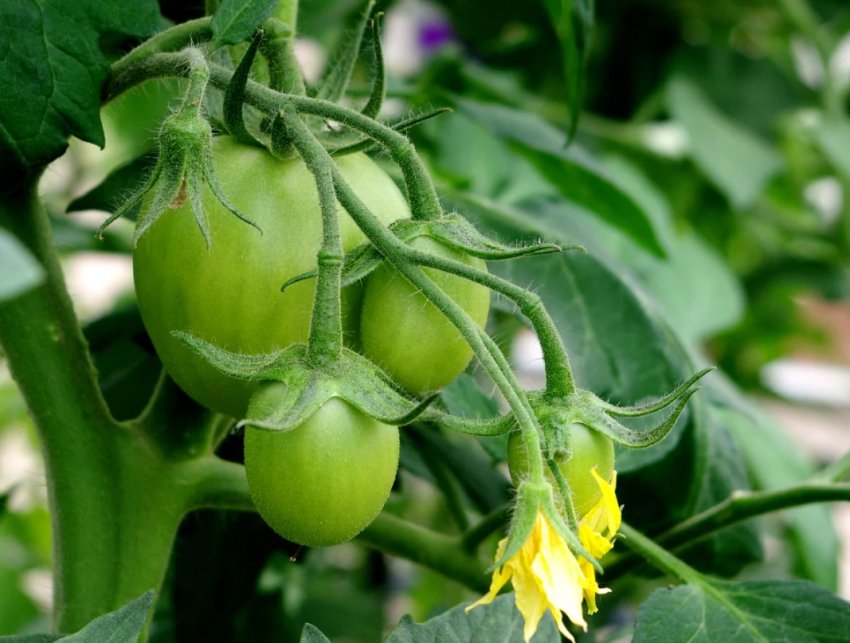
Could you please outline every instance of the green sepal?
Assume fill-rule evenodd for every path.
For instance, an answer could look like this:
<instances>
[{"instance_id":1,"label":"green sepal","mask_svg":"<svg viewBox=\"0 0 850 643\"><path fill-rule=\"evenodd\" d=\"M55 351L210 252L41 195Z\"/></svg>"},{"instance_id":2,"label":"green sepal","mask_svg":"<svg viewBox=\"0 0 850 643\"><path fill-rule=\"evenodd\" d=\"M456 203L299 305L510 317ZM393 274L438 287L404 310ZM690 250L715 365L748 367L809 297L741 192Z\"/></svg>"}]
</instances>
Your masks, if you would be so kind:
<instances>
[{"instance_id":1,"label":"green sepal","mask_svg":"<svg viewBox=\"0 0 850 643\"><path fill-rule=\"evenodd\" d=\"M337 362L321 367L308 366L306 344L296 344L276 352L256 355L248 355L230 352L184 331L172 331L174 335L224 374L244 380L279 382L286 386L285 396L276 396L278 403L273 413L262 416L250 416L238 424L271 430L286 431L302 423L330 398L336 397L344 400L359 410L386 424L400 425L412 422L432 403L435 397L419 400L408 399L396 387L390 378L364 357L344 347Z\"/></svg>"},{"instance_id":2,"label":"green sepal","mask_svg":"<svg viewBox=\"0 0 850 643\"><path fill-rule=\"evenodd\" d=\"M422 419L429 421L449 430L461 433L482 436L498 436L509 432L517 426L513 415L507 415L485 419L461 417L433 409L429 409L423 416Z\"/></svg>"},{"instance_id":3,"label":"green sepal","mask_svg":"<svg viewBox=\"0 0 850 643\"><path fill-rule=\"evenodd\" d=\"M371 118L376 118L381 109L386 95L386 73L380 36L380 18L381 14L377 14L369 23L373 49L373 65L372 74L374 79L370 96L367 102L361 110L362 114Z\"/></svg>"},{"instance_id":4,"label":"green sepal","mask_svg":"<svg viewBox=\"0 0 850 643\"><path fill-rule=\"evenodd\" d=\"M712 366L701 370L667 394L655 400L639 405L628 407L621 407L596 398L595 404L600 408L610 415L621 417L636 417L648 415L663 409L670 405L678 399L699 380L714 369Z\"/></svg>"},{"instance_id":5,"label":"green sepal","mask_svg":"<svg viewBox=\"0 0 850 643\"><path fill-rule=\"evenodd\" d=\"M672 430L685 408L691 396L700 389L696 388L687 391L680 395L678 402L666 419L656 426L648 430L636 431L625 426L611 417L604 411L598 408L584 408L576 413L575 421L604 434L619 444L631 448L646 448L659 442Z\"/></svg>"},{"instance_id":6,"label":"green sepal","mask_svg":"<svg viewBox=\"0 0 850 643\"><path fill-rule=\"evenodd\" d=\"M348 87L367 27L374 8L375 0L369 0L363 10L356 14L353 22L344 32L342 38L330 58L331 63L318 89L316 96L317 98L335 102L342 98Z\"/></svg>"},{"instance_id":7,"label":"green sepal","mask_svg":"<svg viewBox=\"0 0 850 643\"><path fill-rule=\"evenodd\" d=\"M203 204L203 185L207 185L219 201L238 218L259 230L257 224L236 209L226 196L216 178L212 158L212 130L208 121L193 108L183 109L164 121L159 137L159 149L156 164L142 186L97 229L99 237L107 226L142 202L133 239L134 247L142 236L166 210L179 208L188 200L195 220L209 248L212 241Z\"/></svg>"},{"instance_id":8,"label":"green sepal","mask_svg":"<svg viewBox=\"0 0 850 643\"><path fill-rule=\"evenodd\" d=\"M270 128L270 151L275 157L283 160L293 158L297 153L287 123L287 117L281 110L272 120Z\"/></svg>"},{"instance_id":9,"label":"green sepal","mask_svg":"<svg viewBox=\"0 0 850 643\"><path fill-rule=\"evenodd\" d=\"M504 553L491 565L487 572L491 572L503 565L522 548L532 530L538 514L542 512L556 531L564 540L572 552L585 558L601 573L602 568L598 561L583 547L577 535L567 527L555 506L553 488L547 483L539 484L527 481L520 483Z\"/></svg>"},{"instance_id":10,"label":"green sepal","mask_svg":"<svg viewBox=\"0 0 850 643\"><path fill-rule=\"evenodd\" d=\"M244 121L243 109L245 88L250 75L250 71L264 35L263 30L258 30L254 35L246 52L239 64L233 73L224 93L223 113L226 130L240 142L247 145L262 146L248 130Z\"/></svg>"}]
</instances>

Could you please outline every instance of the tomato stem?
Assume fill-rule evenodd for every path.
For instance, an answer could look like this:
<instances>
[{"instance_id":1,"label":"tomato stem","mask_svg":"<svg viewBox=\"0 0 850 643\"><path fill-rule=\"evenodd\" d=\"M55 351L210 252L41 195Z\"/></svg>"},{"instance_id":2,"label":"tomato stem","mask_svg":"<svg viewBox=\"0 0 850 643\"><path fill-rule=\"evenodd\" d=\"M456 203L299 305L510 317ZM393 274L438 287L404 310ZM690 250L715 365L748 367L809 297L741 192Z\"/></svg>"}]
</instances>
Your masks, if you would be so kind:
<instances>
[{"instance_id":1,"label":"tomato stem","mask_svg":"<svg viewBox=\"0 0 850 643\"><path fill-rule=\"evenodd\" d=\"M300 119L293 106L287 104L282 113L293 143L310 171L314 176L318 192L322 219L323 241L317 257L318 268L316 288L307 351L307 363L312 366L326 366L337 361L342 349L341 293L341 276L344 255L339 230L336 195L332 170L333 163L323 148Z\"/></svg>"}]
</instances>

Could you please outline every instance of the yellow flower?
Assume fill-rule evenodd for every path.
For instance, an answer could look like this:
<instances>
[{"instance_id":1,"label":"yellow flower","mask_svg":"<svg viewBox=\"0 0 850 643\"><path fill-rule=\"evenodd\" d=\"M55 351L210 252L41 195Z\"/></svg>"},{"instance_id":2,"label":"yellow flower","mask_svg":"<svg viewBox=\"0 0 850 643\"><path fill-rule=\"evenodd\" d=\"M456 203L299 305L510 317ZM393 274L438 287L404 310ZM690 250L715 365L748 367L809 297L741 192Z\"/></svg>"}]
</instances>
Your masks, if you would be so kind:
<instances>
[{"instance_id":1,"label":"yellow flower","mask_svg":"<svg viewBox=\"0 0 850 643\"><path fill-rule=\"evenodd\" d=\"M583 546L589 554L598 560L607 553L613 546L613 540L620 526L621 520L621 513L615 493L616 479L616 473L614 473L610 484L603 479L594 468L592 473L601 491L601 499L580 519L579 530L579 538ZM594 567L590 562L582 557L578 562L587 581L584 587L584 597L587 604L588 614L594 614L597 610L595 598L597 594L604 594L611 591L606 588L600 588L596 580Z\"/></svg>"},{"instance_id":2,"label":"yellow flower","mask_svg":"<svg viewBox=\"0 0 850 643\"><path fill-rule=\"evenodd\" d=\"M467 611L475 607L492 602L502 587L510 580L514 588L517 607L524 619L524 638L527 643L536 631L539 623L546 610L550 611L561 633L570 640L575 641L564 625L561 613L565 613L571 622L586 630L586 623L583 617L582 606L583 595L590 589L578 560L542 512L538 511L532 531L519 551L494 572L489 592L477 602L467 607ZM507 542L507 538L500 541L496 559L502 558Z\"/></svg>"}]
</instances>

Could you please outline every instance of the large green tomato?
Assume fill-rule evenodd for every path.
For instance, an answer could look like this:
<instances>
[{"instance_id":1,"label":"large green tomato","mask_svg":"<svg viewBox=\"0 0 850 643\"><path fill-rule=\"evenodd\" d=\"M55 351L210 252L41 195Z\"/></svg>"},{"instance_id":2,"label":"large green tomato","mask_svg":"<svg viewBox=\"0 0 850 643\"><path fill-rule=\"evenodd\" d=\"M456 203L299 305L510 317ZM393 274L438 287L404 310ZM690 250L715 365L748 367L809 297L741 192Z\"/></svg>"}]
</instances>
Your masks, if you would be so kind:
<instances>
[{"instance_id":1,"label":"large green tomato","mask_svg":"<svg viewBox=\"0 0 850 643\"><path fill-rule=\"evenodd\" d=\"M610 481L614 468L614 448L612 440L599 432L578 424L573 424L570 429L569 440L571 455L568 459L558 463L559 468L569 486L577 515L581 517L591 509L601 499L601 491L591 472L595 466L598 474L606 481ZM527 450L519 432L515 431L509 436L508 447L508 465L512 480L516 486L528 473L528 463ZM554 480L547 467L546 474L549 481L554 484Z\"/></svg>"},{"instance_id":2,"label":"large green tomato","mask_svg":"<svg viewBox=\"0 0 850 643\"><path fill-rule=\"evenodd\" d=\"M399 461L399 431L364 414L338 398L331 398L301 425L287 432L279 432L247 427L245 434L245 465L250 492L259 513L272 528L286 539L307 546L329 546L349 540L371 523L385 504L394 481ZM274 383L261 388L251 402L251 416L257 407L272 405L282 392L282 384ZM259 410L259 415L266 415L267 411Z\"/></svg>"},{"instance_id":3,"label":"large green tomato","mask_svg":"<svg viewBox=\"0 0 850 643\"><path fill-rule=\"evenodd\" d=\"M189 395L207 407L237 417L243 417L256 385L224 376L170 334L175 330L186 331L228 350L250 354L270 352L308 339L315 279L301 282L280 293L281 284L293 277L316 268L316 255L321 243L321 215L314 179L301 160L280 160L261 149L243 145L224 135L214 140L213 159L218 179L232 204L261 227L262 234L233 215L206 189L203 197L213 243L209 250L187 204L163 214L141 239L134 254L134 278L139 305L146 328L168 373ZM372 212L385 223L410 215L406 200L391 179L364 154L354 154L335 159L343 175ZM340 208L340 228L343 247L347 252L364 240L363 234ZM359 287L344 291L343 310L358 310Z\"/></svg>"},{"instance_id":4,"label":"large green tomato","mask_svg":"<svg viewBox=\"0 0 850 643\"><path fill-rule=\"evenodd\" d=\"M385 264L371 273L366 281L361 311L360 338L362 352L385 371L408 392L418 394L439 389L454 380L467 366L472 356L472 349L449 319L392 267ZM456 301L482 328L486 322L489 309L490 295L489 289L466 279L433 269L423 270L449 297ZM450 258L481 269L485 269L484 261L448 248L429 238L422 236L415 239L412 244L417 249Z\"/></svg>"}]
</instances>

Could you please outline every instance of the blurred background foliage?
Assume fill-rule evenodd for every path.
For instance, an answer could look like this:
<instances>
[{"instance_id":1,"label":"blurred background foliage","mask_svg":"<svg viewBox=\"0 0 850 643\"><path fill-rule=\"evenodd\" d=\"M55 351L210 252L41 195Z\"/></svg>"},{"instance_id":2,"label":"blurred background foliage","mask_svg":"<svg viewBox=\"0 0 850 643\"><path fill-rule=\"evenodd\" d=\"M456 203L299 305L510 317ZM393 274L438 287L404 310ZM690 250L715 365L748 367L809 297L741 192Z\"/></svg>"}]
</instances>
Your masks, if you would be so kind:
<instances>
[{"instance_id":1,"label":"blurred background foliage","mask_svg":"<svg viewBox=\"0 0 850 643\"><path fill-rule=\"evenodd\" d=\"M840 366L833 376L849 378L850 136L846 99L850 81L850 7L843 1L629 0L599 2L587 54L582 110L574 143L566 145L570 122L560 45L544 3L403 0L384 3L384 40L390 79L387 119L448 104L454 111L418 128L411 134L428 162L446 204L505 240L546 238L585 246L582 251L517 261L491 267L542 295L565 339L580 385L614 401L633 402L664 392L706 362L720 366L667 441L645 452L618 452L619 494L630 522L652 535L722 500L736 489L776 487L806 478L815 465L749 396L784 393L764 378L766 365L799 355ZM152 629L153 641L293 640L309 620L335 641L375 641L407 613L423 620L475 595L452 581L354 544L304 552L278 539L256 516L202 511L185 520ZM114 226L101 243L91 233L108 204L121 196L135 172L89 191L114 170L151 150L159 119L175 96L175 83L149 83L105 108L106 150L77 144L46 173L43 189L108 402L118 418L131 418L142 408L161 370L133 303L128 260L130 224ZM12 381L5 373L0 385L0 634L44 630L49 608L49 520L34 435ZM509 500L502 439L476 440L415 426L404 433L402 467L388 510L445 532L457 533ZM683 553L701 571L746 578L801 576L837 590L839 544L826 507L808 507L725 530ZM298 50L308 77L322 68L344 23L361 4L352 0L311 0L300 5ZM616 591L604 601L587 639L605 641L628 635L636 607L663 580L642 575L604 578ZM509 304L497 301L490 328L531 387L542 375L533 340ZM448 387L441 401L455 413L485 417L498 411L491 386L472 373ZM203 3L161 2L163 16L177 22L203 14ZM241 459L240 435L235 434L221 447L224 457ZM93 274L78 261L96 256L114 261ZM355 89L368 96L370 72L364 64ZM822 401L837 407L850 405L845 392ZM488 556L496 538L481 545Z\"/></svg>"}]
</instances>

